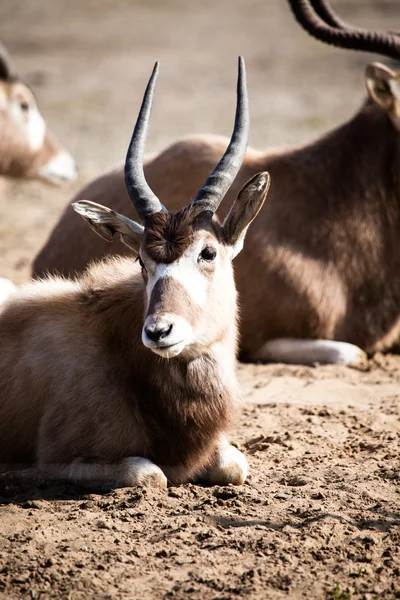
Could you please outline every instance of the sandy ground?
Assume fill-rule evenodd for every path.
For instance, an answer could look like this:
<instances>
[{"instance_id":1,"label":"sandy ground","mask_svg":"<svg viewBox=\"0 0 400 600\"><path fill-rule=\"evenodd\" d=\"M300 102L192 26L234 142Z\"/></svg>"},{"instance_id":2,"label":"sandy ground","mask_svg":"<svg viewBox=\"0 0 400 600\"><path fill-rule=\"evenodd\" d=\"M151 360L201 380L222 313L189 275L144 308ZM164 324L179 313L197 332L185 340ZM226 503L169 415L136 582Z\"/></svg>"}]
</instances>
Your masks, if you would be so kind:
<instances>
[{"instance_id":1,"label":"sandy ground","mask_svg":"<svg viewBox=\"0 0 400 600\"><path fill-rule=\"evenodd\" d=\"M377 355L364 372L340 367L290 367L282 365L239 365L244 404L231 438L247 453L252 468L248 483L241 488L205 488L189 485L162 492L129 489L98 496L58 483L50 483L16 474L0 478L0 597L7 599L169 598L266 600L283 598L384 600L400 597L399 397L400 357ZM122 161L143 88L154 61L160 58L162 64L148 150L154 152L180 136L195 131L229 134L233 117L236 57L241 52L247 60L252 116L252 146L262 147L303 142L350 117L364 99L363 68L370 57L326 48L307 38L294 23L284 0L205 0L201 1L62 0L19 2L3 0L0 4L0 38L9 46L22 76L33 86L48 123L78 159L81 176L74 188L56 189L33 183L10 183L0 198L0 274L18 282L27 279L31 260L75 190L102 171ZM345 18L359 24L398 29L400 14L395 1L333 2Z\"/></svg>"}]
</instances>

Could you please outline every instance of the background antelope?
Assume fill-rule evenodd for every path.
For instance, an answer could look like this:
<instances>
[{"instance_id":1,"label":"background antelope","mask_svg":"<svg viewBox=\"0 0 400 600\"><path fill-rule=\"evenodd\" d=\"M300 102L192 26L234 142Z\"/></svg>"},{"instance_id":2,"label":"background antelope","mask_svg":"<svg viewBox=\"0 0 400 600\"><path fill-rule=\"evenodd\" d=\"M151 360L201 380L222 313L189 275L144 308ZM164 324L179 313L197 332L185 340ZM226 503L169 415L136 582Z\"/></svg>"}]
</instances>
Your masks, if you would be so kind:
<instances>
[{"instance_id":1,"label":"background antelope","mask_svg":"<svg viewBox=\"0 0 400 600\"><path fill-rule=\"evenodd\" d=\"M54 278L24 286L6 302L0 317L0 458L4 463L37 461L39 466L56 476L90 483L126 486L149 483L165 486L168 479L177 482L201 475L209 482L242 484L248 469L245 457L224 438L237 395L235 372L236 340L236 295L231 261L242 247L246 230L261 208L269 187L268 173L258 174L243 187L223 224L213 215L237 174L246 151L249 130L248 103L243 59L239 59L239 68L236 117L232 137L225 154L189 206L170 214L147 184L143 170L143 155L158 66L151 76L127 154L124 173L128 195L143 221L142 225L100 205L84 200L73 205L94 231L107 240L117 236L137 254L139 262L132 258L114 258L93 266L79 279L72 281Z\"/></svg>"},{"instance_id":2,"label":"background antelope","mask_svg":"<svg viewBox=\"0 0 400 600\"><path fill-rule=\"evenodd\" d=\"M49 130L38 109L32 92L26 84L21 81L16 72L4 46L0 42L0 175L22 178L38 178L56 184L75 180L77 175L75 161Z\"/></svg>"},{"instance_id":3,"label":"background antelope","mask_svg":"<svg viewBox=\"0 0 400 600\"><path fill-rule=\"evenodd\" d=\"M249 148L237 178L222 204L219 213L223 219L232 200L245 182L257 172L268 169L274 182L269 200L249 235L248 244L234 265L241 306L240 346L243 357L252 360L274 360L288 362L331 362L357 364L369 353L392 348L398 342L400 331L400 251L397 243L400 217L399 104L397 85L400 74L374 62L367 66L365 75L368 97L356 115L348 122L312 143L294 149L263 153ZM179 141L145 163L146 178L159 197L171 199L170 209L180 209L187 197L191 197L226 147L226 138L205 135L190 137ZM78 223L71 207L67 207L45 246L34 261L33 273L36 277L47 271L68 275L81 271L91 259L107 254L125 252L121 244L109 246L101 240L92 241L87 238L82 224ZM290 0L291 5L302 25L317 38L343 47L376 52L392 57L400 57L400 48L397 36L388 33L380 34L348 27L334 15L327 3ZM76 196L101 202L106 198L112 209L122 210L126 203L122 169L117 169L97 179ZM76 242L71 250L67 242L73 235Z\"/></svg>"}]
</instances>

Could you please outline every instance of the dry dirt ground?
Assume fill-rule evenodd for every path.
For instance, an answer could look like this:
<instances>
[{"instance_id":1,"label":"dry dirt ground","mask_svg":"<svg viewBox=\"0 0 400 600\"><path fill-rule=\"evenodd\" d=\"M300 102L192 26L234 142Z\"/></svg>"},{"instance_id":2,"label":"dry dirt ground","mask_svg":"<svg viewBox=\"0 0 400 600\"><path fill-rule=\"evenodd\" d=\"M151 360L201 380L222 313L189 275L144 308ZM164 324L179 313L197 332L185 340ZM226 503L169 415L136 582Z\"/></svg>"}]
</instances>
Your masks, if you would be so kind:
<instances>
[{"instance_id":1,"label":"dry dirt ground","mask_svg":"<svg viewBox=\"0 0 400 600\"><path fill-rule=\"evenodd\" d=\"M400 357L377 355L363 372L340 367L291 367L280 365L239 365L244 404L231 436L248 455L252 474L243 488L206 488L188 485L162 492L128 489L97 496L59 483L41 481L32 474L11 474L0 479L0 598L38 599L191 598L198 600L246 598L260 600L285 598L330 599L391 599L400 597L399 397ZM259 147L304 142L351 116L364 98L363 69L370 57L326 48L307 38L294 23L284 0L203 0L197 3L186 0L34 0L22 2L3 0L0 4L0 38L8 45L23 77L33 86L47 121L78 159L81 175L74 189L47 188L35 183L6 184L0 199L0 274L18 282L28 278L30 261L75 190L102 171L122 161L145 81L156 58L162 62L148 151L158 150L179 136L196 131L229 134L233 118L236 57L241 52L247 59L252 116L252 145ZM334 1L343 16L356 23L399 29L400 9L395 1Z\"/></svg>"}]
</instances>

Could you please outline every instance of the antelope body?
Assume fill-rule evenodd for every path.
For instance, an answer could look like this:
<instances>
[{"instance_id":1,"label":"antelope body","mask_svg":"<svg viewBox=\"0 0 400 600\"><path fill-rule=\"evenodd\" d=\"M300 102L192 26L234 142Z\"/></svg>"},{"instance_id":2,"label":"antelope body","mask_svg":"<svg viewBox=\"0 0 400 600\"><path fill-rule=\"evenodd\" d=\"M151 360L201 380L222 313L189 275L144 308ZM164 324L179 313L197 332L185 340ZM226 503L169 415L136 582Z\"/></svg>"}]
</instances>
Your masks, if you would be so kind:
<instances>
[{"instance_id":1,"label":"antelope body","mask_svg":"<svg viewBox=\"0 0 400 600\"><path fill-rule=\"evenodd\" d=\"M5 48L0 43L0 176L6 176L20 178L38 178L56 184L66 181L72 181L76 178L77 172L74 159L63 147L49 130L37 107L35 99L30 89L16 74Z\"/></svg>"},{"instance_id":2,"label":"antelope body","mask_svg":"<svg viewBox=\"0 0 400 600\"><path fill-rule=\"evenodd\" d=\"M238 104L234 131L227 151L191 204L177 213L169 213L149 187L144 177L142 161L157 69L150 80L127 154L125 176L127 192L142 220L142 225L102 206L82 200L74 208L97 233L108 240L117 235L140 259L115 257L92 266L80 278L69 281L54 277L22 287L5 302L0 318L0 462L35 462L53 476L76 480L94 486L151 484L165 486L168 480L179 482L200 476L210 483L244 483L248 468L245 457L225 439L237 396L235 370L236 340L236 295L231 260L242 248L245 232L263 204L269 185L269 174L261 173L244 186L223 225L213 214L237 173L246 150L249 125L244 63L239 61Z\"/></svg>"},{"instance_id":3,"label":"antelope body","mask_svg":"<svg viewBox=\"0 0 400 600\"><path fill-rule=\"evenodd\" d=\"M293 149L265 153L249 149L237 178L218 211L222 219L226 215L230 204L246 181L260 171L269 170L273 183L269 198L256 222L249 232L247 246L235 262L235 273L241 308L240 345L243 357L252 360L273 360L291 362L335 362L358 365L368 353L393 348L400 340L400 249L397 241L400 229L400 177L399 134L400 120L399 73L375 62L366 68L367 99L357 114L348 122L312 143ZM201 182L226 148L227 139L213 136L194 136L179 141L145 163L146 178L160 198L172 198L171 209L181 209L186 198L194 195ZM122 245L109 246L98 238L95 244L84 235L83 224L78 223L71 207L67 207L45 246L37 256L33 266L35 277L47 271L69 275L81 271L90 260L108 254L125 252ZM313 0L312 5L304 0L290 0L297 18L315 36L338 45L379 52L391 56L400 56L399 42L394 35L360 32L347 26L334 15L325 1ZM126 202L122 170L116 170L99 178L77 195L100 203L104 197L114 210L122 210ZM73 251L67 247L67 241L73 234L75 239Z\"/></svg>"}]
</instances>

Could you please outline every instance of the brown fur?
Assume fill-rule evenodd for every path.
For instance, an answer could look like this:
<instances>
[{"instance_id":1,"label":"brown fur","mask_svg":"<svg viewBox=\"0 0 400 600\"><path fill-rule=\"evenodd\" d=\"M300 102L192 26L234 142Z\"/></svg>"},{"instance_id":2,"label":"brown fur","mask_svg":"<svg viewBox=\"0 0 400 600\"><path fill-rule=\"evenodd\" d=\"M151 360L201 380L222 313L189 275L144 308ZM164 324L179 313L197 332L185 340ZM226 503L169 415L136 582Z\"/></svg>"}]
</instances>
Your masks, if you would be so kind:
<instances>
[{"instance_id":1,"label":"brown fur","mask_svg":"<svg viewBox=\"0 0 400 600\"><path fill-rule=\"evenodd\" d=\"M319 139L302 147L265 154L249 149L240 173L220 208L219 215L224 216L242 184L258 171L269 170L272 182L269 198L247 237L244 250L234 263L241 308L241 347L243 356L251 359L267 340L284 337L333 339L352 342L370 353L392 347L400 339L400 248L398 242L400 227L400 155L399 136L389 115L371 101L367 101L350 121ZM213 136L197 136L179 141L146 163L145 173L149 184L169 210L177 210L192 197L214 167L226 148L227 140ZM127 253L123 246L89 239L76 216L68 206L45 246L34 260L33 273L37 276L47 270L67 275L83 269L89 260L110 253ZM96 180L76 196L104 203L122 213L130 205L124 189L122 170L116 170ZM130 216L137 217L130 206Z\"/></svg>"},{"instance_id":2,"label":"brown fur","mask_svg":"<svg viewBox=\"0 0 400 600\"><path fill-rule=\"evenodd\" d=\"M144 248L147 253L155 262L167 264L178 260L193 241L193 234L197 217L205 210L194 205L190 205L174 213L155 213L147 217L144 244Z\"/></svg>"},{"instance_id":3,"label":"brown fur","mask_svg":"<svg viewBox=\"0 0 400 600\"><path fill-rule=\"evenodd\" d=\"M16 102L29 106L29 110L36 106L36 101L30 89L23 82L16 78L5 81L0 80L0 175L15 178L26 178L43 177L38 171L52 159L65 150L52 133L46 128L43 144L39 149L31 149L25 134L14 122L11 116L11 104Z\"/></svg>"},{"instance_id":4,"label":"brown fur","mask_svg":"<svg viewBox=\"0 0 400 600\"><path fill-rule=\"evenodd\" d=\"M159 312L160 306L164 312L173 314L184 315L187 322L193 327L198 319L200 308L194 306L190 297L183 286L169 276L158 280L153 288L147 312L147 316Z\"/></svg>"},{"instance_id":5,"label":"brown fur","mask_svg":"<svg viewBox=\"0 0 400 600\"><path fill-rule=\"evenodd\" d=\"M200 471L211 457L221 433L227 427L236 396L235 363L235 303L229 298L225 312L231 312L223 332L217 339L224 361L212 350L212 344L194 359L161 359L141 343L145 288L136 262L131 259L112 259L107 262L94 265L77 281L47 280L26 286L5 307L0 316L0 337L4 351L0 353L0 462L36 462L43 467L83 462L109 466L128 456L146 457L162 466L171 479L180 481Z\"/></svg>"}]
</instances>

